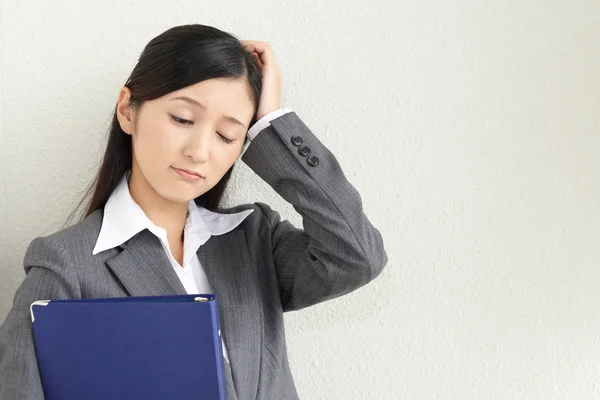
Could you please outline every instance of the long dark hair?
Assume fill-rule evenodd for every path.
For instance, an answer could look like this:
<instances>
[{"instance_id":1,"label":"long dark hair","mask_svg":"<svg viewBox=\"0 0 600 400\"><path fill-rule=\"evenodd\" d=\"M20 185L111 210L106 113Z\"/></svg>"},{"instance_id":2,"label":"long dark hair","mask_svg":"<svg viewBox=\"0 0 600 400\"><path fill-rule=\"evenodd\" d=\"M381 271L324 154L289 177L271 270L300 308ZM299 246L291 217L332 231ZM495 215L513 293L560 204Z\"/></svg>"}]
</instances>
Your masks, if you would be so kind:
<instances>
[{"instance_id":1,"label":"long dark hair","mask_svg":"<svg viewBox=\"0 0 600 400\"><path fill-rule=\"evenodd\" d=\"M197 24L172 27L150 41L143 50L136 65L124 85L131 90L130 105L133 109L139 109L145 101L156 99L169 93L208 79L217 78L245 79L248 83L249 94L254 104L254 114L250 125L256 122L256 113L262 88L260 72L252 56L243 46L239 40L230 34L213 27ZM86 189L80 203L70 215L69 220L81 209L86 199L90 198L81 220L104 206L126 171L132 167L132 146L131 137L122 130L117 120L116 106L109 131L108 142L101 164L96 176ZM196 204L213 211L218 210L233 169L233 165L215 186L195 200Z\"/></svg>"}]
</instances>

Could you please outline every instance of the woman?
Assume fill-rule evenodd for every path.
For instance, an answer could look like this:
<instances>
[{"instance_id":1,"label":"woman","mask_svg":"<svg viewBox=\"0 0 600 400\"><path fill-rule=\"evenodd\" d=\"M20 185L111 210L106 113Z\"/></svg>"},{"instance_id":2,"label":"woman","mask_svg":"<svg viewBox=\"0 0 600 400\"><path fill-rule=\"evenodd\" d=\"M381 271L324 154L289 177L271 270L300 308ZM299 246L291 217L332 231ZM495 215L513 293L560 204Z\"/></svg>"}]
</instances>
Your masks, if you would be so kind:
<instances>
[{"instance_id":1,"label":"woman","mask_svg":"<svg viewBox=\"0 0 600 400\"><path fill-rule=\"evenodd\" d=\"M219 294L229 399L296 399L297 395L288 364L282 315L350 292L377 277L387 261L381 236L363 213L360 195L345 177L336 159L292 110L280 109L280 74L268 43L257 41L241 41L218 29L201 25L187 25L169 29L148 43L124 87L120 90L103 162L92 187L90 204L81 222L49 236L33 239L24 258L26 277L15 293L13 307L0 328L0 399L43 399L28 306L36 299L90 298L204 293L213 292ZM264 203L253 203L222 210L219 205L234 165L247 141L251 141L241 159L301 214L304 229L295 228Z\"/></svg>"}]
</instances>

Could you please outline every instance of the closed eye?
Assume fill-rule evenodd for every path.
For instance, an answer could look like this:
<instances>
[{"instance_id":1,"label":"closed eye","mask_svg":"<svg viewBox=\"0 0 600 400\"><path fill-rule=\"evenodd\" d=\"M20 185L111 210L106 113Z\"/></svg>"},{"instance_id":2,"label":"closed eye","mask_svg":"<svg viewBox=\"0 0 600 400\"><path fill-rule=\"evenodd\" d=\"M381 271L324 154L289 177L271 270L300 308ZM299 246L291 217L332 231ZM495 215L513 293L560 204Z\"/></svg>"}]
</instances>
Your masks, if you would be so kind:
<instances>
[{"instance_id":1,"label":"closed eye","mask_svg":"<svg viewBox=\"0 0 600 400\"><path fill-rule=\"evenodd\" d=\"M171 115L172 120L179 125L185 126L189 126L193 125L193 121L192 121L177 117L178 116Z\"/></svg>"},{"instance_id":2,"label":"closed eye","mask_svg":"<svg viewBox=\"0 0 600 400\"><path fill-rule=\"evenodd\" d=\"M218 132L217 133L222 141L228 144L234 143L233 142L233 140L229 139Z\"/></svg>"},{"instance_id":3,"label":"closed eye","mask_svg":"<svg viewBox=\"0 0 600 400\"><path fill-rule=\"evenodd\" d=\"M194 122L192 121L177 117L178 116L171 115L172 120L177 124L183 126L190 126L194 124ZM234 140L230 139L229 139L220 133L216 132L221 140L226 143L229 144L233 143Z\"/></svg>"}]
</instances>

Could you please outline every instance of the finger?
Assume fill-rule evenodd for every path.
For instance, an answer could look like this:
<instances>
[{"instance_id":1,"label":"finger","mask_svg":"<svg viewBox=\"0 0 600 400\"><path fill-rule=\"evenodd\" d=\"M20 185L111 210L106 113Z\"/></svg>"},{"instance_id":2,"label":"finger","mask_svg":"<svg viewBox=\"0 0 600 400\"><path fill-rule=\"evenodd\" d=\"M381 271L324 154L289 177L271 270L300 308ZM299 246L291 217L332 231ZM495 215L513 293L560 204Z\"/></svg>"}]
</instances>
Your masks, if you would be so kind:
<instances>
[{"instance_id":1,"label":"finger","mask_svg":"<svg viewBox=\"0 0 600 400\"><path fill-rule=\"evenodd\" d=\"M249 52L253 58L255 62L259 67L261 70L263 65L263 64L260 58L260 57L256 51L255 46L249 41L245 40L241 40L242 45L244 46L245 50Z\"/></svg>"},{"instance_id":2,"label":"finger","mask_svg":"<svg viewBox=\"0 0 600 400\"><path fill-rule=\"evenodd\" d=\"M271 50L270 46L267 42L257 41L253 41L247 40L249 41L242 41L242 43L248 52L255 52L260 55L264 54L266 52Z\"/></svg>"},{"instance_id":3,"label":"finger","mask_svg":"<svg viewBox=\"0 0 600 400\"><path fill-rule=\"evenodd\" d=\"M241 41L246 51L248 51L252 56L259 66L263 64L260 60L260 57L256 51L255 46L251 44L247 41Z\"/></svg>"},{"instance_id":4,"label":"finger","mask_svg":"<svg viewBox=\"0 0 600 400\"><path fill-rule=\"evenodd\" d=\"M256 41L243 40L241 41L240 41L246 50L250 52L254 52L255 51L255 47L254 42Z\"/></svg>"},{"instance_id":5,"label":"finger","mask_svg":"<svg viewBox=\"0 0 600 400\"><path fill-rule=\"evenodd\" d=\"M262 69L263 65L258 54L254 53L252 53L253 58L258 66Z\"/></svg>"},{"instance_id":6,"label":"finger","mask_svg":"<svg viewBox=\"0 0 600 400\"><path fill-rule=\"evenodd\" d=\"M270 45L268 42L260 41L249 40L245 40L240 42L242 42L248 51L255 52L258 54L262 63L268 66L276 66L274 54Z\"/></svg>"}]
</instances>

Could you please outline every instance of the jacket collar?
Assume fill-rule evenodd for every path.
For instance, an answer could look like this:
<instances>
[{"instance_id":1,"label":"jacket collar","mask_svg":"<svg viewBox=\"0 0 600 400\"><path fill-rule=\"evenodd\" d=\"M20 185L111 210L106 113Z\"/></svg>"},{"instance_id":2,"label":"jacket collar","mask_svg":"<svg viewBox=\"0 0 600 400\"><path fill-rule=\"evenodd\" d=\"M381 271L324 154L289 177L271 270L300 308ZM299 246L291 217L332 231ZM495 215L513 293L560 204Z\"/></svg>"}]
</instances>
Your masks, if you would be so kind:
<instances>
[{"instance_id":1,"label":"jacket collar","mask_svg":"<svg viewBox=\"0 0 600 400\"><path fill-rule=\"evenodd\" d=\"M105 204L102 225L92 254L94 255L121 245L142 231L147 229L164 242L166 242L166 233L164 229L154 224L146 215L139 205L135 203L129 191L128 182L131 171L127 171ZM192 254L212 236L222 235L229 232L239 225L254 210L247 210L233 214L223 214L214 212L197 205L192 199L188 205L188 215L185 225L185 246L186 260Z\"/></svg>"}]
</instances>

